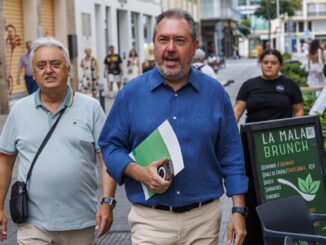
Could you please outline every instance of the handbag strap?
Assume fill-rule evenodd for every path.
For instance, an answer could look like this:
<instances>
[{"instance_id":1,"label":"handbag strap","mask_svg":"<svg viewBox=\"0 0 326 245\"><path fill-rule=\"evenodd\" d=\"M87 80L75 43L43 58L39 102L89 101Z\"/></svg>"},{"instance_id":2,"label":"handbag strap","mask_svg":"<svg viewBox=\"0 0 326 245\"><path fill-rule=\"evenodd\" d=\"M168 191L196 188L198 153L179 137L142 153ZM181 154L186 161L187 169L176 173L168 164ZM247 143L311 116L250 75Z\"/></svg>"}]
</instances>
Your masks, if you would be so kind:
<instances>
[{"instance_id":1,"label":"handbag strap","mask_svg":"<svg viewBox=\"0 0 326 245\"><path fill-rule=\"evenodd\" d=\"M48 132L42 143L39 148L32 162L29 170L27 176L25 184L26 187L27 185L27 183L30 178L32 174L32 171L36 161L40 154L43 149L54 131L60 119L66 108L65 106L61 111L59 116L58 118L52 126L50 130Z\"/></svg>"}]
</instances>

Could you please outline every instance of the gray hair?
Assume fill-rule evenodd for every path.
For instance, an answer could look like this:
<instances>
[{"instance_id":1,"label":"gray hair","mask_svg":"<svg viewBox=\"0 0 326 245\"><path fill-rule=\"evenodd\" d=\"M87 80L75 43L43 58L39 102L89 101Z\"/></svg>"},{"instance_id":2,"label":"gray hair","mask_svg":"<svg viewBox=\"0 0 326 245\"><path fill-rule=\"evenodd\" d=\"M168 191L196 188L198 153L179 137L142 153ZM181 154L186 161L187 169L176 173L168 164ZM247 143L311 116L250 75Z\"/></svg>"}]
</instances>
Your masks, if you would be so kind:
<instances>
[{"instance_id":1,"label":"gray hair","mask_svg":"<svg viewBox=\"0 0 326 245\"><path fill-rule=\"evenodd\" d=\"M154 40L157 31L157 27L160 22L165 18L169 18L184 19L187 21L190 27L190 32L192 40L195 41L197 40L197 29L196 24L190 13L188 11L181 9L171 9L163 12L157 17L153 32L153 38Z\"/></svg>"},{"instance_id":2,"label":"gray hair","mask_svg":"<svg viewBox=\"0 0 326 245\"><path fill-rule=\"evenodd\" d=\"M70 59L68 51L64 45L59 41L55 39L52 37L41 37L33 42L32 45L30 56L31 61L32 61L36 51L40 48L43 47L54 47L58 48L62 51L65 58L66 64L66 66L69 68L71 66L70 61Z\"/></svg>"}]
</instances>

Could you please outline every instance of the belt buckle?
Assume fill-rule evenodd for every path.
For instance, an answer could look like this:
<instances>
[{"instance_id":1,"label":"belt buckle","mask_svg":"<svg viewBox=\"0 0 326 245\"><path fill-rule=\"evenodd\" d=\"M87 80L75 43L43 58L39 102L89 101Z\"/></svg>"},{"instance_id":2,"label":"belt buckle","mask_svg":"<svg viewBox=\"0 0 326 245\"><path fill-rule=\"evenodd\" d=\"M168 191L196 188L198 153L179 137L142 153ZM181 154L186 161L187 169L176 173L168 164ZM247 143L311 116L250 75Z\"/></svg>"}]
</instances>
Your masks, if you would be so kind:
<instances>
[{"instance_id":1,"label":"belt buckle","mask_svg":"<svg viewBox=\"0 0 326 245\"><path fill-rule=\"evenodd\" d=\"M169 211L172 212L173 212L173 207L171 206L169 206Z\"/></svg>"}]
</instances>

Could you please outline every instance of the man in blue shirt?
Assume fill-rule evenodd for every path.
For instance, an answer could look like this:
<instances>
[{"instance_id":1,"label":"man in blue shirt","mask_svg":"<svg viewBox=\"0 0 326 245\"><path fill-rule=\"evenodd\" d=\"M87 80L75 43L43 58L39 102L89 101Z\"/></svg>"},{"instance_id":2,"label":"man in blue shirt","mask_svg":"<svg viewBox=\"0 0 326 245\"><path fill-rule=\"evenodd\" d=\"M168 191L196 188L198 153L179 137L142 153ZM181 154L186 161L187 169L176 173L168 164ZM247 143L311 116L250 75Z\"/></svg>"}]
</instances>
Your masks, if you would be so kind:
<instances>
[{"instance_id":1,"label":"man in blue shirt","mask_svg":"<svg viewBox=\"0 0 326 245\"><path fill-rule=\"evenodd\" d=\"M157 17L153 38L156 68L130 81L117 96L100 136L99 143L108 172L120 184L125 184L128 199L133 203L128 219L131 230L133 244L217 244L221 217L221 209L219 199L224 193L223 182L227 195L232 197L234 209L228 227L228 241L238 245L242 244L246 233L244 216L245 212L244 194L247 190L248 179L245 175L242 147L230 100L223 88L216 80L190 67L198 44L196 26L190 14L182 10L168 10ZM157 173L157 168L164 163L164 159L158 159L146 167L136 164L128 154L165 120L170 122L180 144L185 168L171 180L164 180ZM145 201L141 183L157 194Z\"/></svg>"}]
</instances>

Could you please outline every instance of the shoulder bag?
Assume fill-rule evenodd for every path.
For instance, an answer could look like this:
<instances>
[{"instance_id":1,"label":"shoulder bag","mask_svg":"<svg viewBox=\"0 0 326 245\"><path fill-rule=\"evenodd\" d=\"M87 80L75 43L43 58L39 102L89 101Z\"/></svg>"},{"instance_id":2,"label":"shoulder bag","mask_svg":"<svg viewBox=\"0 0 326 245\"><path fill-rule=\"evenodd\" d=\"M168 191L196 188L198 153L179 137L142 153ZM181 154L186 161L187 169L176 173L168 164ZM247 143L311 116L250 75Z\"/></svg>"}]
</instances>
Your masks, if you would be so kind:
<instances>
[{"instance_id":1,"label":"shoulder bag","mask_svg":"<svg viewBox=\"0 0 326 245\"><path fill-rule=\"evenodd\" d=\"M11 190L10 207L10 211L12 219L14 223L25 223L29 215L28 212L28 195L26 186L31 176L33 168L38 157L55 129L62 115L66 108L66 106L60 113L60 115L47 134L38 150L32 162L29 170L27 175L26 182L20 181L16 181L13 185Z\"/></svg>"}]
</instances>

